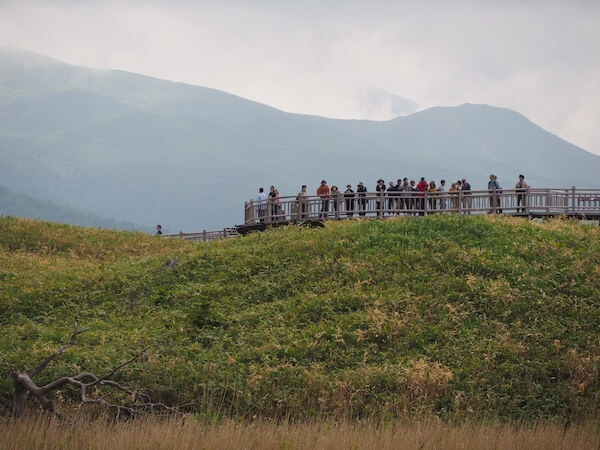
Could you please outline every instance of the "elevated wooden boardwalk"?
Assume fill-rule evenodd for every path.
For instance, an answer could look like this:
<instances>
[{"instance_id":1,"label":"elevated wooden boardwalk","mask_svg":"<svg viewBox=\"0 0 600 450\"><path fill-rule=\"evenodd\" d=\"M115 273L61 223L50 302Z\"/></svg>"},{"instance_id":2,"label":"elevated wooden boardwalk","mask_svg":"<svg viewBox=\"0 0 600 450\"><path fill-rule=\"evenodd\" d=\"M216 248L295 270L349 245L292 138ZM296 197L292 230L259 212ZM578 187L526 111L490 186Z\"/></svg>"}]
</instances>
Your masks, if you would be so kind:
<instances>
[{"instance_id":1,"label":"elevated wooden boardwalk","mask_svg":"<svg viewBox=\"0 0 600 450\"><path fill-rule=\"evenodd\" d=\"M254 200L245 203L245 228L252 228L259 225L298 222L348 219L366 217L380 217L440 214L444 213L465 214L499 214L530 217L546 217L563 216L581 219L600 220L600 189L580 189L573 187L567 189L529 188L525 190L505 189L501 191L476 190L470 191L423 192L386 191L381 193L371 192L362 195L357 193L350 197L342 193L335 197L323 198L316 196L310 196L299 199L295 197L281 197L278 202L268 200L262 203ZM238 227L238 231L243 231L242 227Z\"/></svg>"},{"instance_id":2,"label":"elevated wooden boardwalk","mask_svg":"<svg viewBox=\"0 0 600 450\"><path fill-rule=\"evenodd\" d=\"M417 192L387 191L382 193L370 192L363 195L356 193L350 198L344 194L322 198L315 196L307 196L300 200L296 196L280 197L278 202L268 200L262 203L252 200L244 204L244 225L219 230L188 233L165 234L161 236L168 238L179 238L204 242L234 237L253 231L260 231L270 227L298 223L313 227L322 226L325 220L335 220L365 218L383 218L395 216L425 216L433 214L498 214L537 218L547 218L561 216L585 220L600 220L600 189L582 189L573 187L567 189L529 188L524 191L509 189L498 191L478 190L468 191L424 193Z\"/></svg>"}]
</instances>

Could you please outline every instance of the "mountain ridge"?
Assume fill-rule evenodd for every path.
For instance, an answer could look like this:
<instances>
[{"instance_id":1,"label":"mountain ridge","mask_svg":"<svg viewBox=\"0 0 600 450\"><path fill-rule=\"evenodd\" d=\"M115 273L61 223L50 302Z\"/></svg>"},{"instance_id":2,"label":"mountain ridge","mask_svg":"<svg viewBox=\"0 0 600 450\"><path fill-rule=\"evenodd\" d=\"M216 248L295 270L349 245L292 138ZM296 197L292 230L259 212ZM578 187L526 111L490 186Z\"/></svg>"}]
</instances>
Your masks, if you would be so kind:
<instances>
[{"instance_id":1,"label":"mountain ridge","mask_svg":"<svg viewBox=\"0 0 600 450\"><path fill-rule=\"evenodd\" d=\"M57 204L49 200L43 200L19 193L0 185L0 216L12 216L37 219L58 223L64 223L88 227L99 227L118 230L125 230L154 231L146 227L141 227L131 223L116 220Z\"/></svg>"},{"instance_id":2,"label":"mountain ridge","mask_svg":"<svg viewBox=\"0 0 600 450\"><path fill-rule=\"evenodd\" d=\"M31 196L49 198L66 205L131 222L152 225L159 222L171 229L189 231L235 225L243 222L243 202L256 195L259 186L277 185L282 195L294 195L304 183L312 193L321 179L343 186L364 181L371 190L380 176L387 180L425 176L430 180L469 178L474 189L486 188L489 173L495 172L504 186L510 186L521 172L534 187L577 187L599 188L600 158L547 132L518 112L488 105L465 104L452 107L435 107L386 121L332 119L287 112L211 88L157 79L128 72L88 69L34 57L6 58L0 49L0 157L4 162L0 169L0 178L7 187Z\"/></svg>"}]
</instances>

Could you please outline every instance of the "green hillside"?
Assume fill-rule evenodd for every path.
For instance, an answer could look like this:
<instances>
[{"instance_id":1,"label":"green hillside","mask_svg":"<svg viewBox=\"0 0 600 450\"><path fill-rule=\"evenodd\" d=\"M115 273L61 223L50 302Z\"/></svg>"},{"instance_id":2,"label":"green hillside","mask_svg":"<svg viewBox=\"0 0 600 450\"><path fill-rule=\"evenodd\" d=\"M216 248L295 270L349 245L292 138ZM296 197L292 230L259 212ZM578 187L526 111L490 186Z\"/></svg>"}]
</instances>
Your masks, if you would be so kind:
<instances>
[{"instance_id":1,"label":"green hillside","mask_svg":"<svg viewBox=\"0 0 600 450\"><path fill-rule=\"evenodd\" d=\"M597 416L600 399L600 228L556 220L543 224L512 218L442 216L379 221L330 222L324 229L285 227L232 240L201 244L157 238L138 233L91 230L4 217L0 221L0 393L11 392L10 369L33 367L68 337L76 319L90 330L40 377L39 382L85 370L103 373L146 346L149 355L127 367L118 376L169 403L195 403L193 408L204 412L212 408L237 417L390 416L410 414L525 420L544 418L571 420ZM180 264L171 270L160 270L168 258L179 258ZM69 402L68 392L61 392L61 401Z\"/></svg>"}]
</instances>

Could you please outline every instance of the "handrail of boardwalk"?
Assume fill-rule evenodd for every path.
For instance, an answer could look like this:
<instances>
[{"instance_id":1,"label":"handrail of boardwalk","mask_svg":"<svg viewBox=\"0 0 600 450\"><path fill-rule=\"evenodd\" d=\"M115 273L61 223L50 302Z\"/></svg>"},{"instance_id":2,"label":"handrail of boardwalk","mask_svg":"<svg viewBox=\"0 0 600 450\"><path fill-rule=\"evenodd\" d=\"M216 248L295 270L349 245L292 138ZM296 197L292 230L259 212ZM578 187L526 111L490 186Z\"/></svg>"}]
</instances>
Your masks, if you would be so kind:
<instances>
[{"instance_id":1,"label":"handrail of boardwalk","mask_svg":"<svg viewBox=\"0 0 600 450\"><path fill-rule=\"evenodd\" d=\"M210 241L227 238L237 237L239 235L237 230L234 228L223 228L222 230L210 231L204 230L201 232L187 233L179 232L181 233L165 234L161 235L162 237L167 238L180 238L188 240L205 242Z\"/></svg>"},{"instance_id":2,"label":"handrail of boardwalk","mask_svg":"<svg viewBox=\"0 0 600 450\"><path fill-rule=\"evenodd\" d=\"M346 219L360 217L383 217L397 215L425 215L445 213L470 214L482 214L491 213L522 216L549 217L562 215L581 218L600 219L600 189L582 189L573 187L565 189L539 188L492 190L478 190L450 192L411 192L399 191L356 193L351 197L346 197L344 193L325 199L315 196L309 196L299 201L296 196L280 197L279 202L275 202L269 199L261 204L255 200L245 201L245 226L283 222L310 221L330 219Z\"/></svg>"}]
</instances>

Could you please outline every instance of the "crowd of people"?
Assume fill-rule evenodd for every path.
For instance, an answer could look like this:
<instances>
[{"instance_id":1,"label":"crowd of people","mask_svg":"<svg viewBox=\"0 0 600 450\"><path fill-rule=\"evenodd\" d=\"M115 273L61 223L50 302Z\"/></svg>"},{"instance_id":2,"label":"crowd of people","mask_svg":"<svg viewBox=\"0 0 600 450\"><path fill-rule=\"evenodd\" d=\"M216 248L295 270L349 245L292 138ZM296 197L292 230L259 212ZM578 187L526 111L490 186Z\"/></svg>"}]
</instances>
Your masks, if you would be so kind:
<instances>
[{"instance_id":1,"label":"crowd of people","mask_svg":"<svg viewBox=\"0 0 600 450\"><path fill-rule=\"evenodd\" d=\"M473 205L470 183L464 178L450 183L449 187L444 179L437 183L433 180L427 182L425 177L421 177L418 182L400 177L396 182L390 181L387 185L383 179L378 179L374 192L380 194L387 192L387 196L380 195L375 196L375 209L380 216L386 211L397 214L402 211L408 214L424 214L425 209L432 210L457 210L461 209L470 215ZM341 213L342 204L347 217L353 217L355 213L359 216L365 216L368 210L368 191L363 182L359 182L354 190L350 183L343 192L334 184L331 189L324 178L315 192L320 202L319 217L324 218L328 216L331 208L336 213ZM256 201L258 216L262 222L267 215L277 218L285 215L282 209L279 191L272 185L268 195L261 186ZM495 174L490 174L488 185L490 212L502 212L501 205L502 189ZM299 218L306 218L309 212L309 195L306 184L302 186L296 197L294 214ZM517 194L517 212L525 212L527 185L524 175L520 174L515 187ZM382 203L387 200L388 204Z\"/></svg>"}]
</instances>

